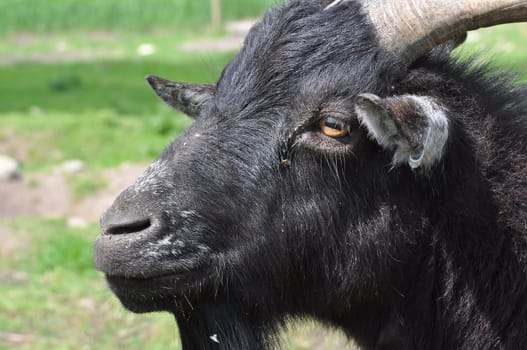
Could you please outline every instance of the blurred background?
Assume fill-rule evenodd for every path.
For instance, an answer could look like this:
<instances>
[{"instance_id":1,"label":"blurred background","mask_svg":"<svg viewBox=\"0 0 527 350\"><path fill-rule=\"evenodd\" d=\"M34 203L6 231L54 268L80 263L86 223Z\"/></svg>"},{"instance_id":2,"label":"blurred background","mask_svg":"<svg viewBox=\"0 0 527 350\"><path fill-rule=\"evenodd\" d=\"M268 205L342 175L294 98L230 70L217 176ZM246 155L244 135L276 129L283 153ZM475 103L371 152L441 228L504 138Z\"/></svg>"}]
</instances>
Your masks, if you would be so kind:
<instances>
[{"instance_id":1,"label":"blurred background","mask_svg":"<svg viewBox=\"0 0 527 350\"><path fill-rule=\"evenodd\" d=\"M180 348L174 321L169 314L134 315L124 310L106 287L103 276L92 267L92 246L98 231L97 218L120 191L134 180L174 137L192 121L165 106L150 90L144 80L145 74L155 74L172 80L198 82L215 82L224 66L236 52L251 25L275 0L0 0L0 349L153 349ZM457 54L464 55L477 52L495 65L527 73L527 24L516 24L472 32ZM286 334L285 349L345 349L343 337L302 322Z\"/></svg>"}]
</instances>

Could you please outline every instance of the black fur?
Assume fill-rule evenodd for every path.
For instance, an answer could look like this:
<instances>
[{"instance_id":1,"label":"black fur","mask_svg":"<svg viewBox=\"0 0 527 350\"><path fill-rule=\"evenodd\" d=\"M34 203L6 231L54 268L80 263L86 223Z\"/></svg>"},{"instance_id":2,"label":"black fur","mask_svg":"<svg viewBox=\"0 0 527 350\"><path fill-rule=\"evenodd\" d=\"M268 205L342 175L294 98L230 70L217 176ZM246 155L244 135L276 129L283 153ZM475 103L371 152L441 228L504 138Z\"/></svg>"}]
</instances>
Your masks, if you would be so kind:
<instances>
[{"instance_id":1,"label":"black fur","mask_svg":"<svg viewBox=\"0 0 527 350\"><path fill-rule=\"evenodd\" d=\"M523 86L486 67L448 59L447 44L408 67L379 47L375 34L355 3L348 3L324 12L325 2L293 0L281 7L270 10L249 34L243 48L222 73L213 100L204 107L195 123L170 145L151 168L118 198L102 219L104 234L97 240L95 258L97 266L106 273L110 286L128 309L138 312L165 310L173 313L177 319L184 349L268 349L276 344L275 336L288 319L309 317L342 329L366 349L520 349L527 341L527 121L527 92ZM345 140L329 140L316 128L321 117L335 112L353 120L355 96L367 92L382 96L408 94L432 96L448 108L450 127L448 145L443 159L428 172L414 171L406 166L390 167L391 153L367 138L365 130L357 125ZM122 233L123 222L150 223L145 231Z\"/></svg>"}]
</instances>

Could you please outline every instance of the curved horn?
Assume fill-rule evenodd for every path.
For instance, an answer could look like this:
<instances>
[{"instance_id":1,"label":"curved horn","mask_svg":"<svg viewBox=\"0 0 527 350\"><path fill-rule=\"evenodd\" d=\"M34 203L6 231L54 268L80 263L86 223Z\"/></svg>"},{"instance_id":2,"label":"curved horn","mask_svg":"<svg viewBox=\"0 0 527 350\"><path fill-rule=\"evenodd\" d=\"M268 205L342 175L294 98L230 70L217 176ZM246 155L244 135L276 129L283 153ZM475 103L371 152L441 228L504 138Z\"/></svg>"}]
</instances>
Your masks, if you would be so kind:
<instances>
[{"instance_id":1,"label":"curved horn","mask_svg":"<svg viewBox=\"0 0 527 350\"><path fill-rule=\"evenodd\" d=\"M468 31L500 24L527 21L527 0L372 0L368 1L362 0L363 7L377 31L381 44L385 48L409 64L439 44L451 39L459 37ZM330 4L327 8L333 7L339 4L350 0L337 0Z\"/></svg>"}]
</instances>

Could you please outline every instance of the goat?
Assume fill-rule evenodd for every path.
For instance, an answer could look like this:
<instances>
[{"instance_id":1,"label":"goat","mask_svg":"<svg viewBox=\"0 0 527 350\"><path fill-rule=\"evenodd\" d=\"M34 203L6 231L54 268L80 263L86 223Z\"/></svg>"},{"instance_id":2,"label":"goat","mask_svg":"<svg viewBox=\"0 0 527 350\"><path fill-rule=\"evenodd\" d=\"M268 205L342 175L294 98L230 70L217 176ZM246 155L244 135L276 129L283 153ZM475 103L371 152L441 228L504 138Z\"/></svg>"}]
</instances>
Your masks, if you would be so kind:
<instances>
[{"instance_id":1,"label":"goat","mask_svg":"<svg viewBox=\"0 0 527 350\"><path fill-rule=\"evenodd\" d=\"M527 343L527 89L513 78L493 68L449 57L469 29L527 19L527 2L506 0L454 1L435 0L365 1L292 0L271 10L251 29L239 54L226 67L216 85L177 83L153 76L146 78L157 94L170 105L196 119L194 123L168 147L134 184L122 192L101 218L101 234L95 242L94 262L124 306L134 312L168 311L175 315L184 349L269 349L277 344L276 334L289 319L312 318L343 330L364 349L519 349Z\"/></svg>"}]
</instances>

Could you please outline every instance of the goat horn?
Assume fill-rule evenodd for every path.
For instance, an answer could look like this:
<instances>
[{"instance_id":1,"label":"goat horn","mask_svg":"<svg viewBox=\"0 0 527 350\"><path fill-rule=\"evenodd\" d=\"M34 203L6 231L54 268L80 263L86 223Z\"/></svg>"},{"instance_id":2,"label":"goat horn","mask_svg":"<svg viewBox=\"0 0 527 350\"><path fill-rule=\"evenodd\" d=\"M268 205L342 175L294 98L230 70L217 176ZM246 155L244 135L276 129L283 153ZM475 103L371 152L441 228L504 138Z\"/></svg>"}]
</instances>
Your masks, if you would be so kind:
<instances>
[{"instance_id":1,"label":"goat horn","mask_svg":"<svg viewBox=\"0 0 527 350\"><path fill-rule=\"evenodd\" d=\"M500 24L527 21L527 0L387 0L361 0L367 14L377 31L382 46L410 65L414 61L437 45L446 41L463 36L468 31ZM336 0L325 8L328 9L351 0Z\"/></svg>"}]
</instances>

